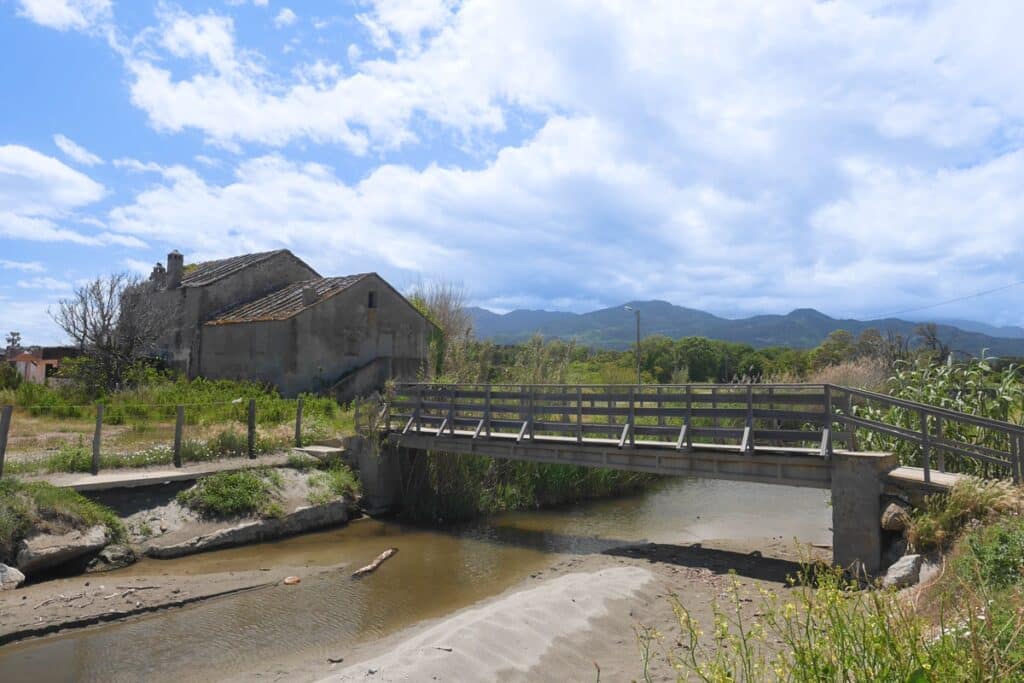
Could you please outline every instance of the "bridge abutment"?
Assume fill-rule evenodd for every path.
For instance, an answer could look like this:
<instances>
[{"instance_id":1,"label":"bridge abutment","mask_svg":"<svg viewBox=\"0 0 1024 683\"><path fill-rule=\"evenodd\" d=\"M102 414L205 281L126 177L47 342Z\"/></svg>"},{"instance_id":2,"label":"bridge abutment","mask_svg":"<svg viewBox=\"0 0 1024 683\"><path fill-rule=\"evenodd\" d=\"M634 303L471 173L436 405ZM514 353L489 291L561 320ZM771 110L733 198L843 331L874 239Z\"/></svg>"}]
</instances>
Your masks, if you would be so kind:
<instances>
[{"instance_id":1,"label":"bridge abutment","mask_svg":"<svg viewBox=\"0 0 1024 683\"><path fill-rule=\"evenodd\" d=\"M831 488L833 539L833 562L855 574L876 574L881 570L882 556L881 502L886 474L898 465L897 457L891 454L836 451L832 456Z\"/></svg>"}]
</instances>

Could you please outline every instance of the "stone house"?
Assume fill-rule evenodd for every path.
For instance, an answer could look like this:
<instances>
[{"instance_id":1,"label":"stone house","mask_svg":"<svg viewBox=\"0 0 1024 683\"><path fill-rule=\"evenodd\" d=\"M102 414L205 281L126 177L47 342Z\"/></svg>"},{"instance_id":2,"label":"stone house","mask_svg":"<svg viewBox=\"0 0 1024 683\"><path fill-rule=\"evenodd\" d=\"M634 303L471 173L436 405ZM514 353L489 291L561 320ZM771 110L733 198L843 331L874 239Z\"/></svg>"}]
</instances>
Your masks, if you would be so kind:
<instances>
[{"instance_id":1,"label":"stone house","mask_svg":"<svg viewBox=\"0 0 1024 683\"><path fill-rule=\"evenodd\" d=\"M144 288L147 304L167 322L158 343L158 355L171 367L183 371L189 378L245 379L273 384L287 397L306 391L330 391L343 401L370 392L389 379L413 379L419 376L426 360L432 323L375 272L339 277L324 277L288 250L249 254L186 266L182 255L175 250L168 255L166 267L158 263Z\"/></svg>"},{"instance_id":2,"label":"stone house","mask_svg":"<svg viewBox=\"0 0 1024 683\"><path fill-rule=\"evenodd\" d=\"M40 384L46 384L57 379L52 379L57 373L64 359L78 357L81 352L77 347L32 347L20 350L6 358L6 362L13 366L23 381Z\"/></svg>"}]
</instances>

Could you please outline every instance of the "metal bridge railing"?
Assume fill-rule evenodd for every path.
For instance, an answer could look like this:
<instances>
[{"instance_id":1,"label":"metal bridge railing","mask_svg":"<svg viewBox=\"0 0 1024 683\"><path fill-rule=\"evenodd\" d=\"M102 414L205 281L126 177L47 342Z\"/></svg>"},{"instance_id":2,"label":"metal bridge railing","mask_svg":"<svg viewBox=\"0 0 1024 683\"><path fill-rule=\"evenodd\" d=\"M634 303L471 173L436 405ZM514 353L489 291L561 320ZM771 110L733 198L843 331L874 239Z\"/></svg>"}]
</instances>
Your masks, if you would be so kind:
<instances>
[{"instance_id":1,"label":"metal bridge railing","mask_svg":"<svg viewBox=\"0 0 1024 683\"><path fill-rule=\"evenodd\" d=\"M388 431L481 438L513 438L517 441L549 440L610 443L621 447L658 446L686 450L708 444L732 446L742 453L782 449L829 458L837 444L854 451L867 444L872 450L895 449L908 461L920 460L928 483L933 467L939 471L968 471L989 476L991 470L1020 482L1024 427L852 388L823 384L547 385L518 385L397 383L388 402L386 422Z\"/></svg>"}]
</instances>

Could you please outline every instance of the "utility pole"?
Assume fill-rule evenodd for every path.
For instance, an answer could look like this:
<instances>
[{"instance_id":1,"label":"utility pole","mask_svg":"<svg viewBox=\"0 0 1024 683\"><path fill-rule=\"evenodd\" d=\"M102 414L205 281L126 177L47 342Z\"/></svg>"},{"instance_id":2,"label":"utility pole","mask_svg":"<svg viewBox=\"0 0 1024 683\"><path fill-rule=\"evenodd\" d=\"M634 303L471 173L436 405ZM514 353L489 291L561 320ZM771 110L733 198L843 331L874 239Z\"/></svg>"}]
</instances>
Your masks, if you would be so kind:
<instances>
[{"instance_id":1,"label":"utility pole","mask_svg":"<svg viewBox=\"0 0 1024 683\"><path fill-rule=\"evenodd\" d=\"M626 310L634 312L636 324L636 367L637 385L641 385L641 359L640 316L640 311L626 304L625 309Z\"/></svg>"}]
</instances>

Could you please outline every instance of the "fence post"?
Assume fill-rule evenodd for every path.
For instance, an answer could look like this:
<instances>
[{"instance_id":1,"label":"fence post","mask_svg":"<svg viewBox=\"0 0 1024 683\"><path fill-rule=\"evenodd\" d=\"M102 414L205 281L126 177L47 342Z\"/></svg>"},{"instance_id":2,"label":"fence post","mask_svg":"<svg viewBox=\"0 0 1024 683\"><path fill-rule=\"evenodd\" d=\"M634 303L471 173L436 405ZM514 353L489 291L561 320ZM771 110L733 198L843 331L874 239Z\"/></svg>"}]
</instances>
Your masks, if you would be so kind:
<instances>
[{"instance_id":1,"label":"fence post","mask_svg":"<svg viewBox=\"0 0 1024 683\"><path fill-rule=\"evenodd\" d=\"M7 445L9 430L12 418L13 406L10 405L0 408L0 479L3 475L5 455Z\"/></svg>"},{"instance_id":2,"label":"fence post","mask_svg":"<svg viewBox=\"0 0 1024 683\"><path fill-rule=\"evenodd\" d=\"M457 396L457 391L453 385L450 391L449 409L448 413L449 417L449 423L448 427L450 435L454 435L455 429L456 402Z\"/></svg>"},{"instance_id":3,"label":"fence post","mask_svg":"<svg viewBox=\"0 0 1024 683\"><path fill-rule=\"evenodd\" d=\"M484 417L485 421L485 434L487 438L491 437L492 404L492 386L489 382L486 386L485 409L485 413Z\"/></svg>"},{"instance_id":4,"label":"fence post","mask_svg":"<svg viewBox=\"0 0 1024 683\"><path fill-rule=\"evenodd\" d=\"M535 437L535 428L534 424L535 420L535 401L536 389L534 385L531 385L529 400L529 437L532 443Z\"/></svg>"},{"instance_id":5,"label":"fence post","mask_svg":"<svg viewBox=\"0 0 1024 683\"><path fill-rule=\"evenodd\" d=\"M939 472L945 472L945 452L940 443L940 445L936 452L937 458L937 463ZM935 415L935 434L940 442L943 438L943 420L941 415Z\"/></svg>"},{"instance_id":6,"label":"fence post","mask_svg":"<svg viewBox=\"0 0 1024 683\"><path fill-rule=\"evenodd\" d=\"M849 447L851 451L857 451L858 447L857 436L857 428L853 423L844 424L844 427L849 429ZM847 417L853 417L852 393L848 392L845 392L844 410Z\"/></svg>"},{"instance_id":7,"label":"fence post","mask_svg":"<svg viewBox=\"0 0 1024 683\"><path fill-rule=\"evenodd\" d=\"M578 384L576 388L577 400L577 443L582 443L583 439L583 401L582 386Z\"/></svg>"},{"instance_id":8,"label":"fence post","mask_svg":"<svg viewBox=\"0 0 1024 683\"><path fill-rule=\"evenodd\" d=\"M1011 432L1010 437L1011 459L1011 467L1012 477L1014 484L1020 484L1020 471L1021 447L1024 446L1024 438L1017 434ZM0 450L0 470L2 470L2 450Z\"/></svg>"},{"instance_id":9,"label":"fence post","mask_svg":"<svg viewBox=\"0 0 1024 683\"><path fill-rule=\"evenodd\" d=\"M302 428L303 406L303 399L300 395L297 399L297 407L295 429L295 447L302 447ZM387 425L390 429L390 424Z\"/></svg>"},{"instance_id":10,"label":"fence post","mask_svg":"<svg viewBox=\"0 0 1024 683\"><path fill-rule=\"evenodd\" d=\"M181 455L184 417L184 405L176 405L176 418L174 435L173 458L173 463L176 468L182 467L182 453Z\"/></svg>"},{"instance_id":11,"label":"fence post","mask_svg":"<svg viewBox=\"0 0 1024 683\"><path fill-rule=\"evenodd\" d=\"M96 404L96 422L93 443L91 467L91 473L97 476L100 466L100 454L102 430L102 423L104 408L102 403Z\"/></svg>"},{"instance_id":12,"label":"fence post","mask_svg":"<svg viewBox=\"0 0 1024 683\"><path fill-rule=\"evenodd\" d=\"M251 460L256 457L255 436L256 438L256 403L255 399L250 399L248 405L247 438L247 448L248 456Z\"/></svg>"},{"instance_id":13,"label":"fence post","mask_svg":"<svg viewBox=\"0 0 1024 683\"><path fill-rule=\"evenodd\" d=\"M635 437L636 431L635 426L636 418L635 414L636 388L630 388L629 407L629 442L631 446L635 446Z\"/></svg>"},{"instance_id":14,"label":"fence post","mask_svg":"<svg viewBox=\"0 0 1024 683\"><path fill-rule=\"evenodd\" d=\"M921 437L922 458L924 478L924 483L930 483L931 479L930 472L930 436L928 426L929 422L927 413L923 409L919 409L919 414Z\"/></svg>"},{"instance_id":15,"label":"fence post","mask_svg":"<svg viewBox=\"0 0 1024 683\"><path fill-rule=\"evenodd\" d=\"M688 383L686 386L686 410L685 421L686 431L685 444L688 450L692 449L692 432L693 428L692 423L692 386Z\"/></svg>"},{"instance_id":16,"label":"fence post","mask_svg":"<svg viewBox=\"0 0 1024 683\"><path fill-rule=\"evenodd\" d=\"M822 453L826 459L831 459L833 452L832 427L834 419L834 410L832 397L831 384L824 384L824 410L822 440Z\"/></svg>"},{"instance_id":17,"label":"fence post","mask_svg":"<svg viewBox=\"0 0 1024 683\"><path fill-rule=\"evenodd\" d=\"M747 438L744 444L743 452L750 453L754 452L754 434L753 411L753 387L752 382L748 382L747 389L747 409L746 422Z\"/></svg>"}]
</instances>

